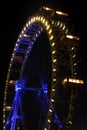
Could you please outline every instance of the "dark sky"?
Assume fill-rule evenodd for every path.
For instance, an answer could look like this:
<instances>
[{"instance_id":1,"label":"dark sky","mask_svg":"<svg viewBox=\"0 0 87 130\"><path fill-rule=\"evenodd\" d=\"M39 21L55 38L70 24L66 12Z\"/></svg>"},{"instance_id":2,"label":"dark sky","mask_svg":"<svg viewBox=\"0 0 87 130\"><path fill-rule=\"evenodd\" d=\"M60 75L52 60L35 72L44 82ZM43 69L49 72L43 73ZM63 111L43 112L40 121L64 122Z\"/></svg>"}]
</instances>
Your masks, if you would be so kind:
<instances>
[{"instance_id":1,"label":"dark sky","mask_svg":"<svg viewBox=\"0 0 87 130\"><path fill-rule=\"evenodd\" d=\"M87 57L86 33L86 15L87 17L85 3L82 3L85 1L79 0L32 0L24 1L20 0L22 1L14 1L8 2L2 1L2 3L0 3L0 23L1 21L0 28L0 37L1 41L0 46L0 95L1 105L2 107L3 97L3 93L5 85L5 80L9 63L11 54L12 54L14 46L18 37L19 33L21 32L22 28L28 19L29 16L33 15L42 4L56 9L62 11L66 12L69 14L70 22L76 26L74 28L76 33L80 38L80 58L81 64L80 73L80 77L85 80L86 83L87 79L87 59L86 55ZM85 102L87 97L87 89L85 89L82 93L80 107L81 105L81 110L80 108L81 113L81 115L79 111L80 118L78 122L81 122L83 124L79 125L82 127L79 127L78 123L77 124L77 130L87 130L87 112L85 106L87 106L87 103ZM82 112L83 110L83 114Z\"/></svg>"}]
</instances>

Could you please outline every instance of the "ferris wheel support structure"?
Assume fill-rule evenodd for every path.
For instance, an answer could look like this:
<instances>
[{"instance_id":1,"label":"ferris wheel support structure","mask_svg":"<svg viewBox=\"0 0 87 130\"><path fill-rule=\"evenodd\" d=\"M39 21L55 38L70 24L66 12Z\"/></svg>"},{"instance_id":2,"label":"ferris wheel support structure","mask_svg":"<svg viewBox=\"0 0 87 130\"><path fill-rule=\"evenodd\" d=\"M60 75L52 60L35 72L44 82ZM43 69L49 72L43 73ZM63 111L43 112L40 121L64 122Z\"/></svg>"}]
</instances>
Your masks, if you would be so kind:
<instances>
[{"instance_id":1,"label":"ferris wheel support structure","mask_svg":"<svg viewBox=\"0 0 87 130\"><path fill-rule=\"evenodd\" d=\"M10 62L6 81L6 85L4 94L3 115L3 129L6 130L28 130L29 127L32 130L31 126L28 126L28 124L26 120L30 121L29 116L31 116L31 117L34 116L35 111L31 108L31 104L28 106L33 112L32 111L32 116L30 111L28 114L25 109L27 109L24 105L27 100L31 103L30 98L31 98L34 103L35 101L35 107L38 112L36 105L37 107L36 101L39 105L39 110L40 110L38 119L39 121L38 125L36 129L39 130L53 130L55 127L55 130L62 129L71 129L73 120L73 117L75 109L75 103L77 100L78 96L79 88L81 88L84 83L83 80L79 80L78 78L78 74L77 67L78 69L77 56L77 51L80 38L76 36L74 36L73 32L69 28L68 18L68 14L63 12L57 11L53 9L46 7L42 6L38 12L33 16L29 18L29 19L23 28L18 38L13 51ZM51 47L47 47L47 45L45 45L46 41L45 42L40 44L41 45L37 45L36 50L34 49L36 44L36 43L41 36L45 31L48 37L49 45ZM40 54L41 54L43 61L34 61L32 57L31 59L31 54L33 55L34 51L33 50L36 52L39 58ZM65 111L65 114L63 118L64 113L60 113L63 109L60 104L66 105L68 108L67 115ZM45 48L43 54L40 51L40 46L45 46L41 48ZM38 75L40 75L39 83L40 87L37 87L37 83L36 82L39 77ZM36 87L32 87L32 79L35 80L34 85L36 85ZM51 80L49 80L49 75L47 78L47 73L51 73ZM39 64L36 67L35 63ZM36 79L30 77L33 77L36 76ZM49 51L45 51L49 48ZM51 66L49 68L49 66L51 62ZM35 64L35 70L33 67ZM40 66L40 71L38 72L39 68ZM33 74L31 74L31 68ZM44 76L41 75L44 73ZM35 62L34 64L33 66L33 62ZM42 65L44 62L44 66ZM24 101L24 97L26 97L25 99ZM27 118L27 114L29 115ZM46 40L45 38L43 39ZM46 64L45 62L46 59ZM32 95L34 94L35 96Z\"/></svg>"}]
</instances>

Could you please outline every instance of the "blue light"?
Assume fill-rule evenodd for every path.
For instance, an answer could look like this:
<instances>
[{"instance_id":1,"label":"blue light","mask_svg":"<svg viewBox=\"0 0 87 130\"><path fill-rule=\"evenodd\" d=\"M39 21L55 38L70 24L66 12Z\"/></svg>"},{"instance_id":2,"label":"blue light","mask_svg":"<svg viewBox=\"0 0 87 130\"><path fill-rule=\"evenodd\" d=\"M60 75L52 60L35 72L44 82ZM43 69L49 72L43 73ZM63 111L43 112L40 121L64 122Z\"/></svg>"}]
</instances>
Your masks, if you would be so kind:
<instances>
[{"instance_id":1,"label":"blue light","mask_svg":"<svg viewBox=\"0 0 87 130\"><path fill-rule=\"evenodd\" d=\"M58 118L58 116L55 112L54 117L54 123L57 123L58 124L58 128L63 128L63 127Z\"/></svg>"},{"instance_id":2,"label":"blue light","mask_svg":"<svg viewBox=\"0 0 87 130\"><path fill-rule=\"evenodd\" d=\"M46 95L48 92L48 85L42 81L41 80L41 85L44 92Z\"/></svg>"},{"instance_id":3,"label":"blue light","mask_svg":"<svg viewBox=\"0 0 87 130\"><path fill-rule=\"evenodd\" d=\"M15 83L15 91L21 90L24 86L25 82L26 81L21 80L21 81L16 80Z\"/></svg>"}]
</instances>

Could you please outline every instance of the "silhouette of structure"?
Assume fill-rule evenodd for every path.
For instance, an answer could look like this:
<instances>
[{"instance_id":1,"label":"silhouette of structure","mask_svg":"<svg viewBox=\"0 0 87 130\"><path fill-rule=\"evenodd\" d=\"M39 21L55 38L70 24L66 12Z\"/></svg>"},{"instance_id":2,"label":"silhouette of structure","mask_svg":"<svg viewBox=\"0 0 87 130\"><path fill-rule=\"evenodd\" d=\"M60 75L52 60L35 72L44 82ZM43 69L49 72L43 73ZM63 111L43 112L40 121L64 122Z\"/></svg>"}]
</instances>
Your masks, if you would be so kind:
<instances>
[{"instance_id":1,"label":"silhouette of structure","mask_svg":"<svg viewBox=\"0 0 87 130\"><path fill-rule=\"evenodd\" d=\"M46 7L42 6L39 10L34 16L30 17L20 33L14 48L11 58L8 70L4 95L3 116L3 129L6 130L50 130L71 129L72 127L74 117L76 108L76 103L78 99L79 90L84 84L83 80L78 79L78 56L77 52L79 44L80 38L73 35L73 30L69 28L68 18L68 14L63 12L57 11L53 9Z\"/></svg>"}]
</instances>

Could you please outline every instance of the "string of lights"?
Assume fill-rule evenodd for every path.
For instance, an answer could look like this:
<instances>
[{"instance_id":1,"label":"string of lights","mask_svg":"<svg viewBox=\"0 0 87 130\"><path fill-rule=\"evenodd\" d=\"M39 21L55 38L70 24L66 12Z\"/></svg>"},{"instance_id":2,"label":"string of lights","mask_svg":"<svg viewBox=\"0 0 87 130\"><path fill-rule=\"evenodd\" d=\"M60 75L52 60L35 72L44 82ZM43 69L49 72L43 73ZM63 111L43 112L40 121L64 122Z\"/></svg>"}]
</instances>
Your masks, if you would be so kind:
<instances>
[{"instance_id":1,"label":"string of lights","mask_svg":"<svg viewBox=\"0 0 87 130\"><path fill-rule=\"evenodd\" d=\"M23 28L18 38L13 51L10 62L6 81L6 85L4 95L3 116L3 129L6 130L10 127L9 129L11 130L15 130L16 127L18 129L17 130L21 129L19 123L17 123L18 112L21 111L21 106L19 110L18 108L22 102L20 104L19 97L21 95L21 91L27 91L26 86L25 88L26 82L26 78L25 80L24 74L27 62L30 55L36 42L36 41L44 31L45 30L48 36L49 41L51 50L52 78L50 90L50 94L51 95L47 96L47 87L45 83L45 88L44 90L46 94L47 99L44 101L49 100L49 104L47 110L46 120L45 120L43 129L46 130L51 130L51 127L55 128L54 127L57 122L57 129L59 129L70 128L72 124L72 119L73 117L72 110L74 103L74 99L72 102L72 95L76 97L76 94L72 92L73 90L72 88L71 90L71 94L70 98L71 98L69 105L69 110L67 118L67 120L62 126L61 123L62 121L55 112L57 92L60 85L60 78L58 79L59 75L60 76L59 72L60 63L61 65L61 56L64 56L65 58L66 53L69 52L69 57L71 58L67 59L63 59L65 62L65 60L69 63L70 62L68 65L70 69L71 78L76 78L76 67L77 63L72 59L76 57L75 49L76 51L76 46L77 46L80 39L76 36L74 36L69 32L67 24L67 18L68 14L60 11L57 11L53 9L46 7L42 6L38 12L33 16L29 19ZM71 79L66 77L62 77L66 79L63 80L63 86L66 82L83 84L82 80L75 79ZM13 95L13 99L9 104L8 101L8 96L11 96L10 93ZM10 117L10 118L9 120L8 117L8 112L9 114L12 108L13 112ZM31 91L39 91L38 88L34 89L34 88L28 90ZM15 83L17 83L16 80L19 83L23 82L17 86L16 85ZM63 49L65 53L61 53ZM12 121L8 123L6 123L10 120ZM52 126L53 121L54 122L54 126ZM25 130L24 125L22 129ZM12 103L14 104L12 107ZM21 125L23 125L23 121L22 123ZM64 66L63 62L62 65ZM21 120L21 118L18 119ZM73 52L74 49L74 54Z\"/></svg>"}]
</instances>

